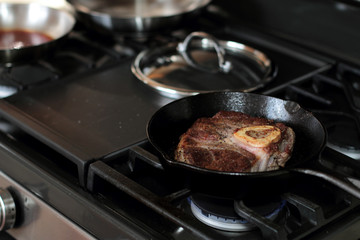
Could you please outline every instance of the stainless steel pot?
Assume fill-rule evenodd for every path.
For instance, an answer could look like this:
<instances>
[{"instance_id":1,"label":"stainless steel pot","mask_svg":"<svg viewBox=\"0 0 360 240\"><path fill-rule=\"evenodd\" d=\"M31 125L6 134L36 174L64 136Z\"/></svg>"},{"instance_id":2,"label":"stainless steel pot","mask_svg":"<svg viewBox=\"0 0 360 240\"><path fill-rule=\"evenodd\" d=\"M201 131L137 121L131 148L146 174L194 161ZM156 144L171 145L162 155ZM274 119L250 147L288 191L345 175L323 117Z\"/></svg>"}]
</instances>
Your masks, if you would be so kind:
<instances>
[{"instance_id":1,"label":"stainless steel pot","mask_svg":"<svg viewBox=\"0 0 360 240\"><path fill-rule=\"evenodd\" d=\"M15 63L31 61L43 55L51 48L55 46L58 42L66 37L71 31L76 22L74 11L72 6L64 0L54 0L50 1L40 0L4 0L0 2L0 29L4 35L7 32L16 30L19 31L31 33L40 33L50 37L50 40L39 44L35 44L24 46L17 44L4 48L0 48L0 63L7 65L11 65Z\"/></svg>"},{"instance_id":2,"label":"stainless steel pot","mask_svg":"<svg viewBox=\"0 0 360 240\"><path fill-rule=\"evenodd\" d=\"M113 32L133 34L145 33L174 27L180 24L183 20L197 15L199 11L208 5L211 0L125 0L120 1L104 0L94 0L90 1L86 0L70 0L76 10L80 21L81 21L91 29L94 29L103 33L115 33Z\"/></svg>"}]
</instances>

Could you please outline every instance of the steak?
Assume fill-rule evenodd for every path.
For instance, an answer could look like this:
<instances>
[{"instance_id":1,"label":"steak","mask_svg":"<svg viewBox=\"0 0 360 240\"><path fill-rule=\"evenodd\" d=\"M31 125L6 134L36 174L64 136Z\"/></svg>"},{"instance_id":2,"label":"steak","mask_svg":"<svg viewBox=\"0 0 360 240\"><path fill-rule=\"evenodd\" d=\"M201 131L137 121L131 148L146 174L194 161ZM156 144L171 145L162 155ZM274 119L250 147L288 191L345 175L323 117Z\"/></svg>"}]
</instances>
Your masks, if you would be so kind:
<instances>
[{"instance_id":1,"label":"steak","mask_svg":"<svg viewBox=\"0 0 360 240\"><path fill-rule=\"evenodd\" d=\"M227 111L221 111L209 118L199 118L194 123L185 133L181 135L179 143L175 151L175 160L203 168L220 171L233 172L252 172L276 170L280 167L283 167L291 155L295 139L295 133L291 128L282 123L277 123L268 119L250 116L241 112Z\"/></svg>"}]
</instances>

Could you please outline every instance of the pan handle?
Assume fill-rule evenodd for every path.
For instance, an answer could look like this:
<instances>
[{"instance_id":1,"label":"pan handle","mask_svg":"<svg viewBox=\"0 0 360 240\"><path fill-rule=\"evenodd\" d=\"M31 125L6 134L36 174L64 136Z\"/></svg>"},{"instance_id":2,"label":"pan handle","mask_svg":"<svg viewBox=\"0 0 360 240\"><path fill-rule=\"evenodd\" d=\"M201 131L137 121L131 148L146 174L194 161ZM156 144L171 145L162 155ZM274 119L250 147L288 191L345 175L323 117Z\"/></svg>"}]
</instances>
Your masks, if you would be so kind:
<instances>
[{"instance_id":1,"label":"pan handle","mask_svg":"<svg viewBox=\"0 0 360 240\"><path fill-rule=\"evenodd\" d=\"M225 50L221 45L217 39L213 36L207 33L203 32L192 32L186 37L184 41L179 43L177 47L177 51L179 52L186 62L188 64L196 69L204 71L209 72L215 73L220 71L221 72L227 73L231 71L232 66L231 62L227 61L225 61ZM205 39L212 43L216 52L218 60L218 69L212 69L204 67L196 63L192 57L188 54L189 45L194 38L198 38Z\"/></svg>"},{"instance_id":2,"label":"pan handle","mask_svg":"<svg viewBox=\"0 0 360 240\"><path fill-rule=\"evenodd\" d=\"M296 168L289 170L291 171L313 176L318 177L327 181L337 186L356 197L356 198L360 199L360 189L353 184L354 183L347 182L331 175L329 174L314 170L310 169ZM352 181L356 181L358 180L354 180Z\"/></svg>"}]
</instances>

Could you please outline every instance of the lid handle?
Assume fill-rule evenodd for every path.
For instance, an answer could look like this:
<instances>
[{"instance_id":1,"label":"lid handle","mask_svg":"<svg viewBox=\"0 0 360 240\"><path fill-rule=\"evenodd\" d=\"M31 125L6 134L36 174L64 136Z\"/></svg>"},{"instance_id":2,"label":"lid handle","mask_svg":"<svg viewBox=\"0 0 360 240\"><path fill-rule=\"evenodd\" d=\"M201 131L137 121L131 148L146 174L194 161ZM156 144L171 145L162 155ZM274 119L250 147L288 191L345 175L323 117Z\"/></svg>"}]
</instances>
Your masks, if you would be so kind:
<instances>
[{"instance_id":1,"label":"lid handle","mask_svg":"<svg viewBox=\"0 0 360 240\"><path fill-rule=\"evenodd\" d=\"M203 32L192 32L186 37L184 41L179 43L177 47L178 52L179 52L186 62L186 63L195 68L203 71L215 73L218 72L222 72L226 73L230 72L232 66L231 62L227 61L225 61L225 50L220 44L218 40L213 36L207 33ZM218 64L220 66L216 69L207 68L196 63L196 62L188 53L188 49L189 45L194 38L197 38L206 39L212 43L216 52L218 60Z\"/></svg>"}]
</instances>

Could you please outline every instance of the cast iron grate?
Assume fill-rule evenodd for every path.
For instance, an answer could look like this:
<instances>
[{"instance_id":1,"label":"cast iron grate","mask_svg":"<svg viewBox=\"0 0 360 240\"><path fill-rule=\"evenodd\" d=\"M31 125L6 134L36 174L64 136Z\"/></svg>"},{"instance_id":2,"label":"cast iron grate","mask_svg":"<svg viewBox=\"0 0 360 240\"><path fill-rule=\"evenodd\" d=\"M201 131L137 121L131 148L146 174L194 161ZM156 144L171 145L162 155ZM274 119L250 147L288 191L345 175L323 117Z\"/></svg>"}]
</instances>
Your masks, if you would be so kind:
<instances>
[{"instance_id":1,"label":"cast iron grate","mask_svg":"<svg viewBox=\"0 0 360 240\"><path fill-rule=\"evenodd\" d=\"M123 152L122 156L110 160L93 162L90 166L87 186L89 190L99 197L116 202L117 203L108 203L116 209L124 209L122 205L127 197L132 209L128 216L140 218L142 222L147 222L149 217L153 220L157 218L164 218L190 232L200 239L204 237L210 238L225 239L226 234L206 226L197 221L180 203L185 203L187 198L192 192L179 180L184 179L180 176L166 176L167 172L162 168L155 150L148 143L144 142ZM359 206L359 200L346 193L330 184L318 180L313 177L304 175L296 178L287 192L281 195L281 198L287 201L287 211L286 216L278 221L271 221L254 211L241 201L238 202L238 208L242 217L258 226L264 239L301 239ZM334 157L331 149L326 148L324 157L329 158ZM143 214L137 213L133 209L137 204L141 205ZM151 183L143 173L151 172ZM149 212L155 213L156 217L150 217ZM121 196L119 202L117 196ZM107 191L103 189L112 189Z\"/></svg>"},{"instance_id":2,"label":"cast iron grate","mask_svg":"<svg viewBox=\"0 0 360 240\"><path fill-rule=\"evenodd\" d=\"M87 33L80 31L73 31L62 45L55 49L46 56L27 63L1 66L0 69L1 73L0 84L0 97L7 97L19 91L23 91L29 89L54 81L78 74L103 68L107 66L111 66L125 59L135 56L135 51L130 47L118 42L111 38L105 39L100 39L99 36L87 36Z\"/></svg>"},{"instance_id":3,"label":"cast iron grate","mask_svg":"<svg viewBox=\"0 0 360 240\"><path fill-rule=\"evenodd\" d=\"M360 79L360 74L358 69L343 64L339 64L329 70L315 74L298 82L285 85L275 92L267 91L266 93L273 96L297 102L304 108L312 112L323 124L327 130L328 136L328 145L336 150L348 155L356 159L360 159L360 112L358 107L359 103L359 88L358 83Z\"/></svg>"}]
</instances>

